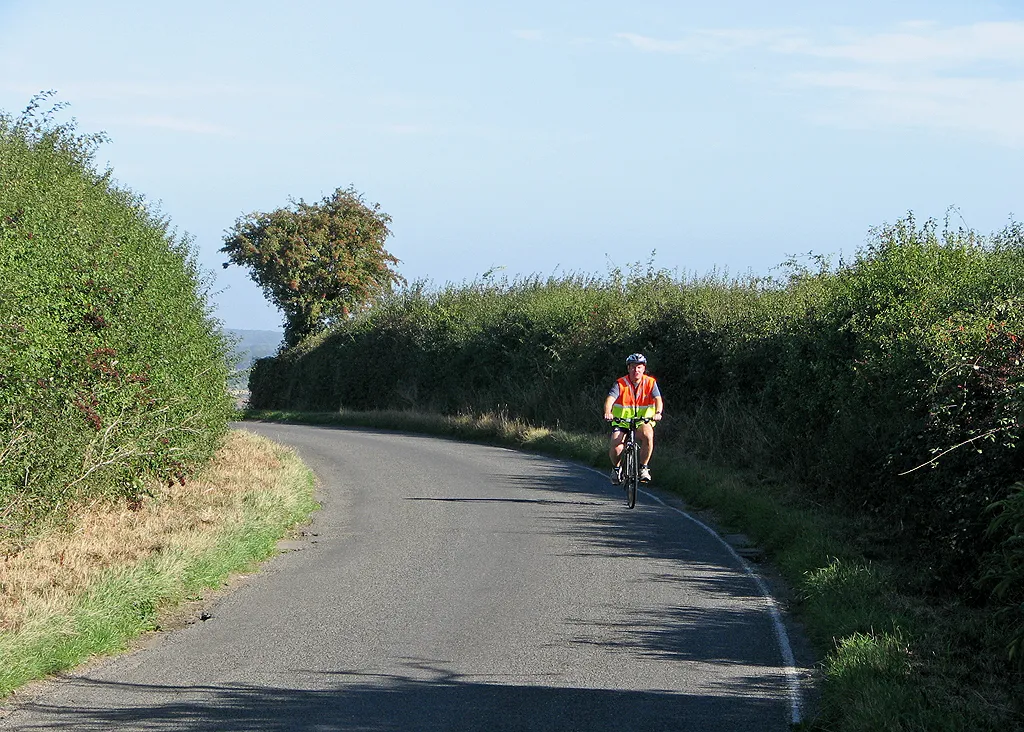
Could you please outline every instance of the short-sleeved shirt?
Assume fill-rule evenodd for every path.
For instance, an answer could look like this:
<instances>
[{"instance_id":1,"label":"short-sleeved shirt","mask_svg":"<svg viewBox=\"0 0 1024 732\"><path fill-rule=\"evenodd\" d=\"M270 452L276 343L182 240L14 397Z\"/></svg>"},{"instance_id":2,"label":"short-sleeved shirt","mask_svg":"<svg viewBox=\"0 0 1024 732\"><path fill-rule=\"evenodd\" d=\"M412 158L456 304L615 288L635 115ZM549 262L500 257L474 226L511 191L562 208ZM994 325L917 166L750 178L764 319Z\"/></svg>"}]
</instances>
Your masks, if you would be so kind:
<instances>
[{"instance_id":1,"label":"short-sleeved shirt","mask_svg":"<svg viewBox=\"0 0 1024 732\"><path fill-rule=\"evenodd\" d=\"M620 393L619 381L616 381L613 385L607 396L617 399ZM661 397L660 388L656 380L650 396L655 397L653 398Z\"/></svg>"}]
</instances>

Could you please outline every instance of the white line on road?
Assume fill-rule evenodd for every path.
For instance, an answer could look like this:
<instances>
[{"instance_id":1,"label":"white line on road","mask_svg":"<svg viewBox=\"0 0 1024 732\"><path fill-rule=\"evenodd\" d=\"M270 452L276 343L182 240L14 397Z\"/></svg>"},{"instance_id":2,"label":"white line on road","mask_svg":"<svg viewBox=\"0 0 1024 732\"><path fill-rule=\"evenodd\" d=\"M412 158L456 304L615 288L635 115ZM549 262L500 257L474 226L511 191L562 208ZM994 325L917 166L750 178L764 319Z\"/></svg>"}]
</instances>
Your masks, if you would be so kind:
<instances>
[{"instance_id":1,"label":"white line on road","mask_svg":"<svg viewBox=\"0 0 1024 732\"><path fill-rule=\"evenodd\" d=\"M664 507L676 512L695 524L719 541L743 568L747 575L757 586L771 618L780 652L785 666L791 717L791 722L794 726L802 721L802 701L799 675L797 671L794 654L781 615L778 604L763 579L757 574L749 563L722 537L714 529L685 511L667 503L659 497L645 490L637 489L640 493L652 499ZM583 466L588 470L604 477L606 473L588 466Z\"/></svg>"}]
</instances>

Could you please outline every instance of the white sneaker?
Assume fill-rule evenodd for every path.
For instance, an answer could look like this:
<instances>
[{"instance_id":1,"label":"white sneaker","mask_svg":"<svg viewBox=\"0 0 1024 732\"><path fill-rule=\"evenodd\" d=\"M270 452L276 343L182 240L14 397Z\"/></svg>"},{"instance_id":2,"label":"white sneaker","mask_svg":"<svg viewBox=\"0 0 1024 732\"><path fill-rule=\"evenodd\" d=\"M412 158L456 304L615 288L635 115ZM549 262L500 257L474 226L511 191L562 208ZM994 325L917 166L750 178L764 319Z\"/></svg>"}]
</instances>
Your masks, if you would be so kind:
<instances>
[{"instance_id":1,"label":"white sneaker","mask_svg":"<svg viewBox=\"0 0 1024 732\"><path fill-rule=\"evenodd\" d=\"M639 472L639 478L641 482L649 483L652 480L650 471L648 466L641 466Z\"/></svg>"},{"instance_id":2,"label":"white sneaker","mask_svg":"<svg viewBox=\"0 0 1024 732\"><path fill-rule=\"evenodd\" d=\"M621 467L616 467L612 469L611 479L612 485L621 485L623 481L622 476L622 471Z\"/></svg>"}]
</instances>

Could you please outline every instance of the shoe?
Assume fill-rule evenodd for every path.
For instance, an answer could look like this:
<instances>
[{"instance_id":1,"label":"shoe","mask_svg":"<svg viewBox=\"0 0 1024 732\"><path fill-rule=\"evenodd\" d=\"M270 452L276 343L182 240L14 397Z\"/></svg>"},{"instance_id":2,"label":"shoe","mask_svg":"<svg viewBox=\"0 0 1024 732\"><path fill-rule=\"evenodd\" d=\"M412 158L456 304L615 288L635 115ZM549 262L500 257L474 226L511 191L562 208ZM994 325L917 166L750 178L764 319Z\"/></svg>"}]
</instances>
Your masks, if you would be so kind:
<instances>
[{"instance_id":1,"label":"shoe","mask_svg":"<svg viewBox=\"0 0 1024 732\"><path fill-rule=\"evenodd\" d=\"M621 467L614 467L611 472L611 481L613 485L621 485L623 481L622 478L622 472Z\"/></svg>"},{"instance_id":2,"label":"shoe","mask_svg":"<svg viewBox=\"0 0 1024 732\"><path fill-rule=\"evenodd\" d=\"M648 483L652 480L651 474L648 466L645 465L640 467L639 474L639 478L641 482Z\"/></svg>"}]
</instances>

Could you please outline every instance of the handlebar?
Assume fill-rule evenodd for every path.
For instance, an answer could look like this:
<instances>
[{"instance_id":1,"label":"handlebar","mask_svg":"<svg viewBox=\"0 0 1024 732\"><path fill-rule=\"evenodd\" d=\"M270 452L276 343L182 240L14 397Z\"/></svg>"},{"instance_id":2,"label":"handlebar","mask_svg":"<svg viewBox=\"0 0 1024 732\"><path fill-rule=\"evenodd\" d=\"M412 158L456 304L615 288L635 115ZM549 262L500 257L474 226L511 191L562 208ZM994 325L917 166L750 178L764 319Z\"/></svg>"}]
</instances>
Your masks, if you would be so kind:
<instances>
[{"instance_id":1,"label":"handlebar","mask_svg":"<svg viewBox=\"0 0 1024 732\"><path fill-rule=\"evenodd\" d=\"M641 418L633 417L635 418L621 419L619 421L630 423L630 426L634 427L639 424L645 424L657 421L652 417L645 417ZM613 422L617 418L609 418L605 417L604 422Z\"/></svg>"}]
</instances>

